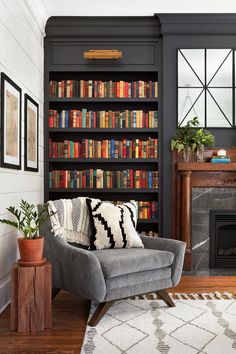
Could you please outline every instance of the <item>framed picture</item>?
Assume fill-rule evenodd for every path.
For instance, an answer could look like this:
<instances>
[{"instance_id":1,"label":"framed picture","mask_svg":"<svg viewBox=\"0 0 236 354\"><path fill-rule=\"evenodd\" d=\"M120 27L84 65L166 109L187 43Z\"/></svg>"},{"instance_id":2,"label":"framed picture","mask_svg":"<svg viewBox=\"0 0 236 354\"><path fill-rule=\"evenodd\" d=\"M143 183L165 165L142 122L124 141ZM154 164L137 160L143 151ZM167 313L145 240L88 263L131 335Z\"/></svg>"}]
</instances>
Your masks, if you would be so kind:
<instances>
[{"instance_id":1,"label":"framed picture","mask_svg":"<svg viewBox=\"0 0 236 354\"><path fill-rule=\"evenodd\" d=\"M8 76L1 72L1 155L0 167L16 169L21 169L21 91L20 87L15 84Z\"/></svg>"},{"instance_id":2,"label":"framed picture","mask_svg":"<svg viewBox=\"0 0 236 354\"><path fill-rule=\"evenodd\" d=\"M25 152L24 169L30 171L38 172L38 109L38 105L29 95L25 94L24 104L25 130Z\"/></svg>"}]
</instances>

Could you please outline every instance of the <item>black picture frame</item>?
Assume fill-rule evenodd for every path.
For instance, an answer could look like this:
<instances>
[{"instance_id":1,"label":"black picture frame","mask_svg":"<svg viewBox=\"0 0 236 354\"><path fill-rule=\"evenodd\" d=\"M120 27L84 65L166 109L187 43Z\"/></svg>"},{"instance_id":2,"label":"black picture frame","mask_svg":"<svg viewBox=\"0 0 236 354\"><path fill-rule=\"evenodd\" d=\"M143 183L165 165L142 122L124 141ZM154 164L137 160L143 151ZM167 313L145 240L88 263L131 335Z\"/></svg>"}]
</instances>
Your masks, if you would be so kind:
<instances>
[{"instance_id":1,"label":"black picture frame","mask_svg":"<svg viewBox=\"0 0 236 354\"><path fill-rule=\"evenodd\" d=\"M0 165L1 167L14 169L21 170L21 95L22 91L20 87L11 79L4 73L2 71L1 76L1 93L0 97L1 103L1 108L0 112L1 118L1 140Z\"/></svg>"},{"instance_id":2,"label":"black picture frame","mask_svg":"<svg viewBox=\"0 0 236 354\"><path fill-rule=\"evenodd\" d=\"M39 168L38 166L39 162L38 163L39 151L38 143L39 137L39 107L38 103L31 98L28 94L25 94L24 97L24 136L24 170L34 172L38 172Z\"/></svg>"}]
</instances>

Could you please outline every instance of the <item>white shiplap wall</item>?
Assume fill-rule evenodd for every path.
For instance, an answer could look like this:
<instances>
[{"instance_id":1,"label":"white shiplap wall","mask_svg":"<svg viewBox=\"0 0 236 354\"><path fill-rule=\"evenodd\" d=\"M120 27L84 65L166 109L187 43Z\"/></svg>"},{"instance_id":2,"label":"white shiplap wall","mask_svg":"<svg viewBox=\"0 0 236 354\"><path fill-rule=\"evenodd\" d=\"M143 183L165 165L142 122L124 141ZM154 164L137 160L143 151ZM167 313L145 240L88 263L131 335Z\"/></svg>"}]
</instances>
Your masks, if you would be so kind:
<instances>
[{"instance_id":1,"label":"white shiplap wall","mask_svg":"<svg viewBox=\"0 0 236 354\"><path fill-rule=\"evenodd\" d=\"M8 75L22 90L22 138L21 142L22 150L22 167L20 171L10 169L0 168L0 218L8 217L6 209L9 205L13 205L18 206L21 199L25 199L33 203L39 203L43 202L43 42L44 28L46 17L44 10L39 8L37 3L30 0L0 0L0 71ZM24 171L24 93L29 94L35 101L39 103L39 173ZM18 257L17 243L16 241L17 233L9 227L0 224L0 313L10 301L10 273L12 265Z\"/></svg>"}]
</instances>

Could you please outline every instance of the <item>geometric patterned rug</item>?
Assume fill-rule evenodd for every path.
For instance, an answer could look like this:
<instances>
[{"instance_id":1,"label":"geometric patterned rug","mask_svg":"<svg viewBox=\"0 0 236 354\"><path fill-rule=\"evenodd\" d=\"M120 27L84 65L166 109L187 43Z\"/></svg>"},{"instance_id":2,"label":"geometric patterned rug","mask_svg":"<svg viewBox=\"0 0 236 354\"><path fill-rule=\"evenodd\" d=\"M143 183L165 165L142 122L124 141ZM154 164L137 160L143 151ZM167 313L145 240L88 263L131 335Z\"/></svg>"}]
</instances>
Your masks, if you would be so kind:
<instances>
[{"instance_id":1,"label":"geometric patterned rug","mask_svg":"<svg viewBox=\"0 0 236 354\"><path fill-rule=\"evenodd\" d=\"M165 354L196 354L204 353L215 354L232 353L236 354L236 301L232 298L231 300L224 297L224 300L196 300L174 300L176 307L170 308L161 300L154 299L150 300L146 299L127 300L117 301L109 310L96 327L91 327L87 326L81 353L82 354L154 354L158 353ZM95 306L91 310L91 315L94 310ZM173 298L177 297L172 295Z\"/></svg>"}]
</instances>

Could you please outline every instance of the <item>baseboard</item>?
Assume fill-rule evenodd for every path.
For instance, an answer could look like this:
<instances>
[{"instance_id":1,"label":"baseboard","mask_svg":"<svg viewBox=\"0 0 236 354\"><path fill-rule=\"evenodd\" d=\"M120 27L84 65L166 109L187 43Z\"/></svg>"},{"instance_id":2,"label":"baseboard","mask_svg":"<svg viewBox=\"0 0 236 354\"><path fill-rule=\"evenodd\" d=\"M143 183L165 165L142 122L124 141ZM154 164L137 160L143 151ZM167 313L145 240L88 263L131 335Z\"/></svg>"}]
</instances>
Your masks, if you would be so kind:
<instances>
[{"instance_id":1,"label":"baseboard","mask_svg":"<svg viewBox=\"0 0 236 354\"><path fill-rule=\"evenodd\" d=\"M7 276L3 278L0 282L0 312L1 314L8 305L9 305L10 301L10 294L11 282L10 275Z\"/></svg>"}]
</instances>

